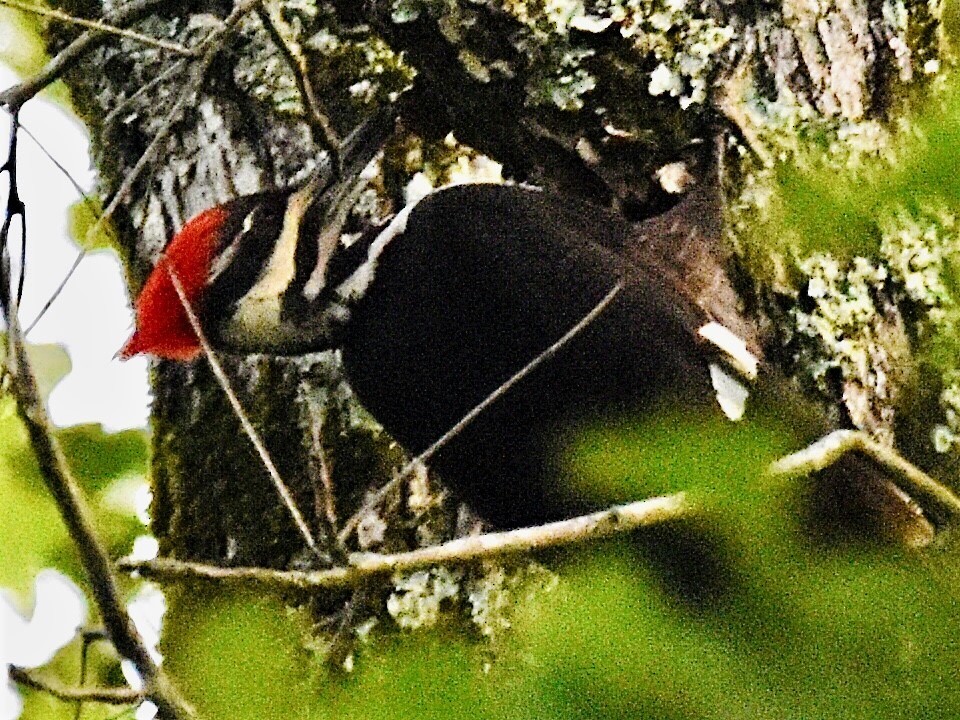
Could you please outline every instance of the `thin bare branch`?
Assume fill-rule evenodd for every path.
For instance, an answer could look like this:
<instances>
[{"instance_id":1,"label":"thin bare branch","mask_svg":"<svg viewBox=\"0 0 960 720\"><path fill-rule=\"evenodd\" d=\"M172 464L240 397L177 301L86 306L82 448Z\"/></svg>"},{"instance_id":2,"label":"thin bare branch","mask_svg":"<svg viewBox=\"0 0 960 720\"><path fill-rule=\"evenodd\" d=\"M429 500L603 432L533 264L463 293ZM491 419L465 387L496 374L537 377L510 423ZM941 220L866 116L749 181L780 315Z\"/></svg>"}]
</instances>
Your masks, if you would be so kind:
<instances>
[{"instance_id":1,"label":"thin bare branch","mask_svg":"<svg viewBox=\"0 0 960 720\"><path fill-rule=\"evenodd\" d=\"M330 465L323 442L323 413L319 412L315 415L318 419L311 435L311 456L314 460L316 466L311 473L314 487L315 509L315 514L321 522L325 522L327 532L331 540L335 540L337 533L337 519L335 490Z\"/></svg>"},{"instance_id":2,"label":"thin bare branch","mask_svg":"<svg viewBox=\"0 0 960 720\"><path fill-rule=\"evenodd\" d=\"M397 554L352 553L346 566L311 572L281 571L257 568L228 568L163 559L148 561L122 560L121 569L138 572L145 577L164 582L199 580L263 585L274 590L296 589L304 591L357 587L374 577L444 564L458 564L561 546L609 536L687 516L695 511L682 493L637 502L588 515L530 528L461 538L440 545ZM948 490L888 448L877 443L861 432L844 430L832 433L804 449L774 462L768 470L769 475L784 478L797 477L829 467L849 451L864 452L905 479L913 492L935 501L938 506L955 514L960 511L960 501Z\"/></svg>"},{"instance_id":3,"label":"thin bare branch","mask_svg":"<svg viewBox=\"0 0 960 720\"><path fill-rule=\"evenodd\" d=\"M661 524L689 515L693 510L682 493L653 498L611 508L600 512L534 527L461 538L439 545L396 554L352 553L347 566L315 571L280 571L262 568L229 568L165 559L146 561L124 559L118 564L121 569L140 573L143 577L167 583L200 580L259 585L275 590L299 590L308 591L357 587L376 577L443 564L461 564L558 547L608 537L644 527Z\"/></svg>"},{"instance_id":4,"label":"thin bare branch","mask_svg":"<svg viewBox=\"0 0 960 720\"><path fill-rule=\"evenodd\" d=\"M146 699L146 693L130 688L78 688L65 686L53 680L47 679L41 680L27 670L14 666L10 666L10 676L13 681L20 685L49 695L59 700L76 703L91 702L112 705L134 705Z\"/></svg>"},{"instance_id":5,"label":"thin bare branch","mask_svg":"<svg viewBox=\"0 0 960 720\"><path fill-rule=\"evenodd\" d=\"M257 7L257 13L268 33L286 58L295 78L302 100L307 119L315 140L322 140L331 160L331 165L339 175L342 168L341 152L342 140L336 131L315 92L309 77L309 66L298 44L292 40L292 34L281 14L278 5L268 0Z\"/></svg>"},{"instance_id":6,"label":"thin bare branch","mask_svg":"<svg viewBox=\"0 0 960 720\"><path fill-rule=\"evenodd\" d=\"M173 52L190 57L195 56L195 51L179 44L152 37L124 28L112 25L108 22L101 20L94 20L77 17L56 9L39 6L19 0L0 0L0 5L40 16L47 17L108 34L131 39L146 45Z\"/></svg>"},{"instance_id":7,"label":"thin bare branch","mask_svg":"<svg viewBox=\"0 0 960 720\"><path fill-rule=\"evenodd\" d=\"M54 500L78 552L105 627L118 652L133 662L148 688L147 693L167 718L184 718L192 715L166 676L155 662L126 609L104 548L94 530L91 511L81 493L52 430L26 349L18 317L17 296L12 292L9 251L9 219L16 215L25 216L25 208L19 198L17 188L16 148L18 124L15 116L12 124L9 155L2 169L9 173L9 185L4 224L0 232L0 298L7 329L7 350L6 365L18 415L26 428L43 481ZM27 227L23 222L24 242Z\"/></svg>"},{"instance_id":8,"label":"thin bare branch","mask_svg":"<svg viewBox=\"0 0 960 720\"><path fill-rule=\"evenodd\" d=\"M82 196L86 203L96 211L96 203L87 195L85 190L73 176L46 148L32 132L29 128L21 122L20 127L21 131L28 136L31 140L44 155L60 172L71 184L80 196Z\"/></svg>"},{"instance_id":9,"label":"thin bare branch","mask_svg":"<svg viewBox=\"0 0 960 720\"><path fill-rule=\"evenodd\" d=\"M71 266L58 285L49 296L44 304L36 316L27 326L23 332L24 336L28 336L35 327L42 319L56 300L57 300L87 254L86 249L81 249L76 256Z\"/></svg>"},{"instance_id":10,"label":"thin bare branch","mask_svg":"<svg viewBox=\"0 0 960 720\"><path fill-rule=\"evenodd\" d=\"M232 387L228 378L208 341L181 283L173 268L168 265L167 270L190 324L198 339L204 354L218 383L225 394L246 435L253 445L269 475L274 486L305 542L312 551L319 556L321 552L304 517L297 506L292 494L280 475L266 447L249 418Z\"/></svg>"},{"instance_id":11,"label":"thin bare branch","mask_svg":"<svg viewBox=\"0 0 960 720\"><path fill-rule=\"evenodd\" d=\"M363 517L373 510L419 466L428 463L433 456L491 405L499 399L514 386L555 355L561 349L584 330L603 313L621 291L624 283L618 282L588 313L560 338L512 376L477 405L449 430L425 450L403 467L396 476L369 497L363 505L344 525L338 537L339 543L344 544Z\"/></svg>"},{"instance_id":12,"label":"thin bare branch","mask_svg":"<svg viewBox=\"0 0 960 720\"><path fill-rule=\"evenodd\" d=\"M15 112L26 102L59 78L78 60L86 53L104 43L111 35L101 30L90 30L83 33L48 63L44 69L29 79L0 93L0 104ZM146 16L156 8L165 4L167 0L132 0L117 11L107 16L104 21L115 27L120 27L134 23Z\"/></svg>"},{"instance_id":13,"label":"thin bare branch","mask_svg":"<svg viewBox=\"0 0 960 720\"><path fill-rule=\"evenodd\" d=\"M120 115L135 102L148 94L171 78L177 73L189 66L184 58L173 63L111 109L103 119L102 123L104 127L110 126L116 119Z\"/></svg>"},{"instance_id":14,"label":"thin bare branch","mask_svg":"<svg viewBox=\"0 0 960 720\"><path fill-rule=\"evenodd\" d=\"M906 492L923 504L930 503L949 518L955 519L960 518L960 499L948 488L928 475L905 459L893 449L879 443L862 431L846 430L837 430L823 437L802 450L777 460L768 469L768 474L773 477L790 478L798 477L828 468L850 452L862 452L895 474Z\"/></svg>"},{"instance_id":15,"label":"thin bare branch","mask_svg":"<svg viewBox=\"0 0 960 720\"><path fill-rule=\"evenodd\" d=\"M51 163L66 177L80 195L87 206L95 216L99 216L99 209L72 175L46 148L27 127L21 123L20 128L34 143ZM23 333L26 338L32 330L43 317L59 296L74 274L87 253L86 249L81 249L70 268L56 288L51 294L37 315L27 326Z\"/></svg>"},{"instance_id":16,"label":"thin bare branch","mask_svg":"<svg viewBox=\"0 0 960 720\"><path fill-rule=\"evenodd\" d=\"M132 188L137 179L153 158L172 130L174 124L193 97L220 49L217 43L228 32L248 13L260 4L260 0L238 0L230 14L219 28L211 32L197 47L197 52L204 51L203 58L193 67L193 77L185 83L184 88L165 119L161 127L134 166L127 174L111 200L96 223L89 228L86 238L87 243L99 231L104 223L108 221Z\"/></svg>"}]
</instances>

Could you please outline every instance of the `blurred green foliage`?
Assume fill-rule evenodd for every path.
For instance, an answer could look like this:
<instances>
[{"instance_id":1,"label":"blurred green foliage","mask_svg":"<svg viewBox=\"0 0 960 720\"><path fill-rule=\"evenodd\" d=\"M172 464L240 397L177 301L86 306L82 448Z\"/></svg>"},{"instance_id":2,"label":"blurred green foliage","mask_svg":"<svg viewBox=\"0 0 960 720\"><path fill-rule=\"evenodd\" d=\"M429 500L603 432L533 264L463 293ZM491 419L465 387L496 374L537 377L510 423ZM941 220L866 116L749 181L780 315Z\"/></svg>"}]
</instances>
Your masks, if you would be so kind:
<instances>
[{"instance_id":1,"label":"blurred green foliage","mask_svg":"<svg viewBox=\"0 0 960 720\"><path fill-rule=\"evenodd\" d=\"M630 458L609 464L606 453L584 452L580 466L600 484L628 474L659 478L661 491L699 485L702 477L720 479L734 467L740 478L732 489L700 486L700 519L562 557L560 585L518 608L513 629L490 646L447 629L414 632L374 631L360 648L355 669L350 675L323 669L318 659L299 649L298 632L309 633L304 614L287 609L280 600L198 586L177 589L177 613L166 630L164 649L169 667L207 717L256 718L672 718L806 718L953 717L960 708L960 617L957 613L957 554L947 546L920 551L825 543L810 533L797 509L803 487L760 482L752 458L765 459L770 451L769 435L707 438L668 422L677 433L671 452L660 445L664 436L648 441L655 471L634 465ZM670 581L703 561L705 551L715 564L709 577L696 568L694 581L715 584L710 593L699 594ZM633 436L625 426L599 442L611 453L652 432L647 424Z\"/></svg>"},{"instance_id":2,"label":"blurred green foliage","mask_svg":"<svg viewBox=\"0 0 960 720\"><path fill-rule=\"evenodd\" d=\"M69 576L90 597L89 589L72 540L68 535L57 508L45 486L12 397L7 394L0 396L0 586L28 618L35 599L31 597L34 578L43 568L54 568ZM141 430L107 434L98 424L62 429L56 433L80 488L94 511L94 520L111 558L129 554L134 539L146 531L135 510L135 490L144 485L148 450L146 434ZM28 351L45 398L70 368L70 361L63 349L54 345L29 346ZM116 655L101 641L90 655L89 682L105 685L121 682ZM73 641L42 672L68 685L76 685L80 676L80 639ZM42 693L26 692L23 718L73 718L73 708ZM113 716L117 709L98 705L86 718ZM96 610L90 601L89 628L97 628ZM137 585L129 581L128 588L131 592Z\"/></svg>"},{"instance_id":3,"label":"blurred green foliage","mask_svg":"<svg viewBox=\"0 0 960 720\"><path fill-rule=\"evenodd\" d=\"M579 489L614 501L685 490L699 510L695 518L640 532L627 538L552 556L560 585L529 600L518 595L512 628L492 641L473 639L449 625L409 633L380 625L359 642L353 673L325 669L320 655L307 652L302 639L315 632L308 613L292 609L282 600L200 584L175 588L163 646L168 666L205 717L258 718L646 718L667 719L951 717L960 709L960 679L953 671L960 659L956 553L949 543L921 551L821 538L808 525L803 508L807 489L802 481L777 482L761 477L769 460L797 446L788 419L771 413L758 424L696 423L673 414L640 423L625 421L586 433L571 454Z\"/></svg>"},{"instance_id":4,"label":"blurred green foliage","mask_svg":"<svg viewBox=\"0 0 960 720\"><path fill-rule=\"evenodd\" d=\"M3 45L3 61L21 76L26 77L40 71L48 59L41 33L43 20L39 16L7 7L0 9L0 24L9 40Z\"/></svg>"},{"instance_id":5,"label":"blurred green foliage","mask_svg":"<svg viewBox=\"0 0 960 720\"><path fill-rule=\"evenodd\" d=\"M44 567L55 567L82 583L83 577L74 549L41 477L25 429L17 416L13 398L4 394L0 400L0 518L0 545L4 550L0 560L0 586L27 593L36 573ZM58 431L58 438L81 488L96 511L103 538L114 557L128 552L134 538L146 530L136 517L132 481L142 484L145 480L148 451L145 432L133 430L115 434L107 433L98 425L85 425ZM66 353L56 345L31 347L30 354L45 397L70 366Z\"/></svg>"},{"instance_id":6,"label":"blurred green foliage","mask_svg":"<svg viewBox=\"0 0 960 720\"><path fill-rule=\"evenodd\" d=\"M841 258L856 255L877 256L879 247L878 220L901 206L913 211L943 202L954 209L960 201L960 177L955 170L960 164L960 81L953 75L946 78L944 87L920 103L920 109L902 122L902 131L893 130L892 154L859 154L844 160L822 142L810 141L801 153L778 165L776 169L778 192L766 226L758 229L769 249L785 241L801 256L817 251L828 251Z\"/></svg>"}]
</instances>

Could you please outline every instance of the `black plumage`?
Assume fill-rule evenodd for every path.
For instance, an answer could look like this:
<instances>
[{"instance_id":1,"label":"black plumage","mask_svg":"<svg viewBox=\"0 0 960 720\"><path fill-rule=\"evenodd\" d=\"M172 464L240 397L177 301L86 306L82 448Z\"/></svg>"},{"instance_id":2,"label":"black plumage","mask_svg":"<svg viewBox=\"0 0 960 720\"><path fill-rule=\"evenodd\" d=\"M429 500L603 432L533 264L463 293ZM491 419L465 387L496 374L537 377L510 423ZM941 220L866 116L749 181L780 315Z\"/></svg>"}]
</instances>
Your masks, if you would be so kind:
<instances>
[{"instance_id":1,"label":"black plumage","mask_svg":"<svg viewBox=\"0 0 960 720\"><path fill-rule=\"evenodd\" d=\"M527 526L593 509L592 504L564 489L564 450L581 428L653 412L658 406L719 414L708 369L710 349L697 339L696 330L709 319L690 301L645 268L632 265L605 247L621 244L630 229L624 221L601 210L572 205L530 188L469 184L447 189L424 199L410 214L403 233L389 242L376 261L372 282L353 307L343 340L344 361L350 382L364 405L409 452L420 453L499 386L573 327L621 280L624 287L600 316L548 361L514 387L448 443L431 464L477 513L498 527Z\"/></svg>"}]
</instances>

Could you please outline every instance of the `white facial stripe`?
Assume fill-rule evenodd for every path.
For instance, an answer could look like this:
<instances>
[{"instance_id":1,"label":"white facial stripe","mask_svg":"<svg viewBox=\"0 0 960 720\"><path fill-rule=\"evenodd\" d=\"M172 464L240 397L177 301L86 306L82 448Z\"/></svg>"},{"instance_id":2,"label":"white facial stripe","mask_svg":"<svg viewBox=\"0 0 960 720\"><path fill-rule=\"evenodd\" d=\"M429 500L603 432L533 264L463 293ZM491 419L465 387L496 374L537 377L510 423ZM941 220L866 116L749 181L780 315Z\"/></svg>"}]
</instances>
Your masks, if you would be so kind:
<instances>
[{"instance_id":1,"label":"white facial stripe","mask_svg":"<svg viewBox=\"0 0 960 720\"><path fill-rule=\"evenodd\" d=\"M309 185L290 196L284 216L281 233L263 274L237 304L231 325L239 331L258 336L278 326L281 321L281 298L295 277L295 257L299 236L301 222L313 196L313 188Z\"/></svg>"},{"instance_id":2,"label":"white facial stripe","mask_svg":"<svg viewBox=\"0 0 960 720\"><path fill-rule=\"evenodd\" d=\"M351 210L357 202L362 191L369 179L362 172L359 180L341 188L334 195L331 201L332 216L328 211L323 220L323 227L317 240L317 257L316 264L301 293L309 303L315 300L327 285L327 270L332 259L343 240L343 230Z\"/></svg>"},{"instance_id":3,"label":"white facial stripe","mask_svg":"<svg viewBox=\"0 0 960 720\"><path fill-rule=\"evenodd\" d=\"M391 221L371 244L366 261L357 268L337 289L338 293L344 300L361 297L365 292L373 280L380 255L391 241L398 236L404 233L410 213L416 206L416 202L403 208Z\"/></svg>"},{"instance_id":4,"label":"white facial stripe","mask_svg":"<svg viewBox=\"0 0 960 720\"><path fill-rule=\"evenodd\" d=\"M751 380L755 380L758 374L759 361L757 357L750 353L744 341L727 328L716 322L710 322L699 328L697 332L699 336L711 343L723 352L733 367L745 377Z\"/></svg>"},{"instance_id":5,"label":"white facial stripe","mask_svg":"<svg viewBox=\"0 0 960 720\"><path fill-rule=\"evenodd\" d=\"M730 420L737 421L743 417L749 392L747 388L736 379L727 373L718 364L710 363L709 368L712 383L717 399L721 409Z\"/></svg>"},{"instance_id":6,"label":"white facial stripe","mask_svg":"<svg viewBox=\"0 0 960 720\"><path fill-rule=\"evenodd\" d=\"M335 224L324 229L318 239L318 255L315 267L303 288L302 295L309 301L315 300L326 284L326 271L333 256L339 246L341 225Z\"/></svg>"}]
</instances>

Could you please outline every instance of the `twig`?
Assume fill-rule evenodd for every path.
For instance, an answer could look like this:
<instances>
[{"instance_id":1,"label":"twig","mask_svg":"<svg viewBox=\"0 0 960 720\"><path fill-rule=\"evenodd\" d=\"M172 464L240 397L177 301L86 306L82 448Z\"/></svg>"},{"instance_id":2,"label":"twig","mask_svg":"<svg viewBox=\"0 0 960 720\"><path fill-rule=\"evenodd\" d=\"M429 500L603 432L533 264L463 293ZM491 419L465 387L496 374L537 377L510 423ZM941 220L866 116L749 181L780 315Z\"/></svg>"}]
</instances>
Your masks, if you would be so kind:
<instances>
[{"instance_id":1,"label":"twig","mask_svg":"<svg viewBox=\"0 0 960 720\"><path fill-rule=\"evenodd\" d=\"M315 140L322 138L324 143L324 149L328 152L335 175L342 171L342 156L341 149L342 141L331 122L314 90L313 85L309 78L309 69L308 64L298 44L289 38L290 32L284 33L287 28L286 23L280 15L276 3L264 2L257 9L257 13L268 33L285 57L294 75L304 107L306 116Z\"/></svg>"},{"instance_id":2,"label":"twig","mask_svg":"<svg viewBox=\"0 0 960 720\"><path fill-rule=\"evenodd\" d=\"M337 533L337 522L335 490L331 471L325 448L323 444L323 413L319 413L317 424L311 435L311 455L315 460L317 466L311 474L313 479L315 502L315 512L318 518L325 520L326 530L331 540L335 540Z\"/></svg>"},{"instance_id":3,"label":"twig","mask_svg":"<svg viewBox=\"0 0 960 720\"><path fill-rule=\"evenodd\" d=\"M111 37L108 33L98 30L90 30L83 33L48 63L44 69L29 79L0 93L0 103L14 112L43 89L61 77L71 65L83 55L101 44ZM148 14L156 7L165 5L166 0L134 0L125 5L115 13L110 14L106 19L109 24L116 27L134 23Z\"/></svg>"},{"instance_id":4,"label":"twig","mask_svg":"<svg viewBox=\"0 0 960 720\"><path fill-rule=\"evenodd\" d=\"M599 301L597 305L560 338L512 376L471 410L458 422L425 450L405 465L396 476L371 495L363 505L344 525L338 537L339 543L344 544L363 517L378 506L386 496L396 488L419 466L428 463L433 456L491 405L499 399L515 385L551 358L569 342L584 330L606 310L623 288L623 282L617 282L611 290Z\"/></svg>"},{"instance_id":5,"label":"twig","mask_svg":"<svg viewBox=\"0 0 960 720\"><path fill-rule=\"evenodd\" d=\"M86 206L90 209L94 216L99 216L99 209L72 175L46 148L26 126L21 123L20 128L36 145L45 156L68 180L82 198ZM50 295L37 315L27 326L23 332L24 336L28 336L59 296L87 254L86 248L81 248L73 263L57 287Z\"/></svg>"},{"instance_id":6,"label":"twig","mask_svg":"<svg viewBox=\"0 0 960 720\"><path fill-rule=\"evenodd\" d=\"M284 482L267 449L245 411L232 387L228 378L208 341L191 304L185 293L179 278L173 268L168 265L167 271L192 328L197 337L206 358L216 379L226 396L246 435L253 445L269 475L272 482L301 535L310 549L319 556L321 552L312 534L289 489Z\"/></svg>"},{"instance_id":7,"label":"twig","mask_svg":"<svg viewBox=\"0 0 960 720\"><path fill-rule=\"evenodd\" d=\"M81 631L81 651L80 666L79 685L81 688L85 686L88 666L89 655L89 651L95 642L110 641L103 629L99 629ZM80 720L83 709L83 704L78 702L74 711L74 720Z\"/></svg>"},{"instance_id":8,"label":"twig","mask_svg":"<svg viewBox=\"0 0 960 720\"><path fill-rule=\"evenodd\" d=\"M128 172L120 186L98 220L89 229L86 236L87 241L101 229L102 225L110 219L133 185L171 131L174 124L192 97L194 89L194 81L187 83L162 125L132 169ZM260 0L237 0L229 16L224 20L223 25L206 36L197 46L197 51L205 50L204 55L194 69L194 78L198 86L220 49L216 45L217 41L238 23L243 16L259 4Z\"/></svg>"},{"instance_id":9,"label":"twig","mask_svg":"<svg viewBox=\"0 0 960 720\"><path fill-rule=\"evenodd\" d=\"M440 545L397 554L352 553L346 566L311 572L281 571L258 568L229 568L164 559L148 561L121 560L120 568L163 582L180 582L200 580L260 585L276 590L294 589L304 591L358 587L373 577L447 563L462 563L561 546L609 536L687 516L694 511L682 493L632 503L589 515L530 528L462 538ZM914 492L930 499L953 515L960 513L960 499L893 451L877 443L861 432L842 430L828 435L803 450L775 461L767 470L770 476L794 478L827 468L849 451L863 451L903 478Z\"/></svg>"},{"instance_id":10,"label":"twig","mask_svg":"<svg viewBox=\"0 0 960 720\"><path fill-rule=\"evenodd\" d=\"M333 633L325 661L329 667L341 672L345 670L345 664L356 646L357 639L354 633L358 610L368 602L369 588L361 587L353 589L348 600L343 604L339 620Z\"/></svg>"},{"instance_id":11,"label":"twig","mask_svg":"<svg viewBox=\"0 0 960 720\"><path fill-rule=\"evenodd\" d=\"M92 238L112 216L134 184L172 130L174 124L193 97L194 88L192 82L188 82L164 120L161 128L155 135L134 166L125 176L120 186L114 194L110 202L97 220L87 231L84 243L88 244ZM205 74L216 54L216 50L208 50L201 61L194 70L194 77L199 81Z\"/></svg>"},{"instance_id":12,"label":"twig","mask_svg":"<svg viewBox=\"0 0 960 720\"><path fill-rule=\"evenodd\" d=\"M122 113L136 101L151 92L157 87L171 78L175 74L188 66L186 59L180 59L170 65L119 103L110 110L104 117L102 121L102 127L109 127L116 119L118 115Z\"/></svg>"},{"instance_id":13,"label":"twig","mask_svg":"<svg viewBox=\"0 0 960 720\"><path fill-rule=\"evenodd\" d=\"M74 16L60 10L39 6L19 0L0 0L0 5L41 16L47 17L112 35L119 36L134 40L146 45L188 56L195 56L195 52L191 49L176 43L152 37L124 28L115 26L102 20L92 20Z\"/></svg>"},{"instance_id":14,"label":"twig","mask_svg":"<svg viewBox=\"0 0 960 720\"><path fill-rule=\"evenodd\" d=\"M11 119L10 133L7 158L0 168L0 175L4 172L8 173L9 183L8 194L3 224L0 228L0 276L0 306L5 314L16 315L22 295L25 278L26 250L27 231L25 206L19 195L17 180L17 154L19 127L19 112L13 112ZM10 293L9 281L11 269L8 241L13 222L16 217L20 217L21 233L21 266L15 298L16 305L12 306L13 300Z\"/></svg>"},{"instance_id":15,"label":"twig","mask_svg":"<svg viewBox=\"0 0 960 720\"><path fill-rule=\"evenodd\" d=\"M603 538L641 528L675 520L692 512L684 493L648 499L612 508L600 512L530 528L460 538L440 545L397 554L352 553L347 566L309 572L272 570L264 568L229 568L165 559L145 561L125 559L118 562L121 569L140 573L143 577L163 582L179 582L201 580L260 585L276 590L297 590L338 589L356 587L377 576L410 571L439 564L466 563L524 553Z\"/></svg>"},{"instance_id":16,"label":"twig","mask_svg":"<svg viewBox=\"0 0 960 720\"><path fill-rule=\"evenodd\" d=\"M81 249L76 256L73 263L56 288L50 294L42 307L35 317L27 326L23 332L24 336L29 335L34 328L43 318L52 305L59 297L87 254L86 249Z\"/></svg>"},{"instance_id":17,"label":"twig","mask_svg":"<svg viewBox=\"0 0 960 720\"><path fill-rule=\"evenodd\" d=\"M86 193L84 189L63 164L58 161L46 148L32 132L29 128L21 122L20 128L30 139L44 155L60 172L71 184L79 195L83 198L85 202L94 212L98 212L97 205Z\"/></svg>"},{"instance_id":18,"label":"twig","mask_svg":"<svg viewBox=\"0 0 960 720\"><path fill-rule=\"evenodd\" d=\"M52 155L27 126L21 124L20 128L36 145L44 155L72 185L82 199L85 205L94 217L99 219L101 215L98 204L91 199L84 189L68 170ZM42 319L61 294L88 253L86 247L81 247L71 266L58 285L50 295L34 319L28 324L23 333L27 337L35 327Z\"/></svg>"},{"instance_id":19,"label":"twig","mask_svg":"<svg viewBox=\"0 0 960 720\"><path fill-rule=\"evenodd\" d=\"M850 452L862 452L896 474L909 495L914 496L917 500L931 503L947 516L955 519L960 517L960 499L949 489L906 460L893 449L877 442L864 432L851 430L838 430L828 434L802 450L777 460L768 468L767 473L772 477L794 478L828 468Z\"/></svg>"},{"instance_id":20,"label":"twig","mask_svg":"<svg viewBox=\"0 0 960 720\"><path fill-rule=\"evenodd\" d=\"M5 221L0 234L0 298L7 327L7 367L19 417L25 425L44 483L52 496L78 552L105 627L118 652L131 660L144 680L148 696L157 704L165 718L184 718L191 715L166 676L155 662L126 609L105 551L94 531L89 508L80 492L61 449L54 437L27 353L17 315L17 306L11 295L8 241L9 223ZM6 211L6 220L16 213L24 214L25 209L18 198L16 164L10 165L10 159L15 157L17 125L15 116L11 134L11 153L5 166L10 178Z\"/></svg>"},{"instance_id":21,"label":"twig","mask_svg":"<svg viewBox=\"0 0 960 720\"><path fill-rule=\"evenodd\" d=\"M23 332L24 336L28 335L43 317L62 292L66 285L74 274L87 253L86 249L81 248L72 265L57 287L50 295L37 315L27 326ZM72 175L57 159L52 156L27 127L21 124L20 128L37 146L47 158L68 180L82 197L84 202L94 215L98 215L99 211L95 203L89 198L84 190Z\"/></svg>"},{"instance_id":22,"label":"twig","mask_svg":"<svg viewBox=\"0 0 960 720\"><path fill-rule=\"evenodd\" d=\"M62 701L79 703L90 702L113 705L131 705L136 704L146 699L146 693L130 688L77 688L65 686L55 681L47 679L41 680L25 669L10 665L9 669L11 679L19 685L42 692Z\"/></svg>"}]
</instances>

